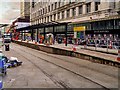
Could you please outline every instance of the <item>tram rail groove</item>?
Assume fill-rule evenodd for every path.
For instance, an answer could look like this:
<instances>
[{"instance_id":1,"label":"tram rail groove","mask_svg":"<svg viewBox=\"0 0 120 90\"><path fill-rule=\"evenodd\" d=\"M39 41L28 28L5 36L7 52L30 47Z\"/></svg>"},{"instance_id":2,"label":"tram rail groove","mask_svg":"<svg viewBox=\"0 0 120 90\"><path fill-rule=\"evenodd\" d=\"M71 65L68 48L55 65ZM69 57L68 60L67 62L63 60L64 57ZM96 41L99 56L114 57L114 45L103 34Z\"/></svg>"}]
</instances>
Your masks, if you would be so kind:
<instances>
[{"instance_id":1,"label":"tram rail groove","mask_svg":"<svg viewBox=\"0 0 120 90\"><path fill-rule=\"evenodd\" d=\"M80 74L66 68L56 64L45 59L37 56L33 54L26 52L29 54L34 56L35 57L40 59L44 61L52 64L63 69L72 73L85 79L92 82L93 83L94 83L100 86L104 89L107 90L111 90L103 85L99 84L99 83L92 80ZM23 57L24 57L36 66L38 67L35 63L31 61L27 58L21 54ZM21 49L20 48L21 51L25 52L27 51L25 51ZM68 88L66 86L66 85L62 87ZM14 49L14 51L15 51L15 50ZM18 52L17 51L17 53L18 53ZM20 53L19 52L19 54L20 54ZM42 71L43 71L43 70L42 69ZM45 71L44 70L44 72L45 72ZM45 73L45 75L46 75L46 74ZM48 73L48 75L49 75L49 74ZM61 84L61 86L62 86L62 85Z\"/></svg>"}]
</instances>

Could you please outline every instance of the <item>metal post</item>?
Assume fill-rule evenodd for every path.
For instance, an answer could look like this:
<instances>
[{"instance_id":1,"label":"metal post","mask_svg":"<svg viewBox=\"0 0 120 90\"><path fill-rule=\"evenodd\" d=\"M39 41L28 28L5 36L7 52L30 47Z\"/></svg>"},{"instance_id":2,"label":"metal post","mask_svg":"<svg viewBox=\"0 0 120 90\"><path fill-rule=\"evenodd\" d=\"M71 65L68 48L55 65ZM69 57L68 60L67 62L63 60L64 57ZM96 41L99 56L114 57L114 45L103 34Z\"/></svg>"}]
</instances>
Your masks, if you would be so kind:
<instances>
[{"instance_id":1,"label":"metal post","mask_svg":"<svg viewBox=\"0 0 120 90\"><path fill-rule=\"evenodd\" d=\"M32 28L31 37L33 43L33 30Z\"/></svg>"},{"instance_id":2,"label":"metal post","mask_svg":"<svg viewBox=\"0 0 120 90\"><path fill-rule=\"evenodd\" d=\"M37 29L37 42L39 42L38 35L38 30L40 29Z\"/></svg>"},{"instance_id":3,"label":"metal post","mask_svg":"<svg viewBox=\"0 0 120 90\"><path fill-rule=\"evenodd\" d=\"M46 37L45 30L45 26L44 28L44 42Z\"/></svg>"},{"instance_id":4,"label":"metal post","mask_svg":"<svg viewBox=\"0 0 120 90\"><path fill-rule=\"evenodd\" d=\"M21 31L21 40L23 40L23 31Z\"/></svg>"},{"instance_id":5,"label":"metal post","mask_svg":"<svg viewBox=\"0 0 120 90\"><path fill-rule=\"evenodd\" d=\"M107 53L108 51L108 41L109 39L107 37Z\"/></svg>"},{"instance_id":6,"label":"metal post","mask_svg":"<svg viewBox=\"0 0 120 90\"><path fill-rule=\"evenodd\" d=\"M84 48L88 47L87 46L87 43L85 31L84 32L84 37L85 43Z\"/></svg>"},{"instance_id":7,"label":"metal post","mask_svg":"<svg viewBox=\"0 0 120 90\"><path fill-rule=\"evenodd\" d=\"M65 35L66 39L65 46L67 46L67 23L65 26Z\"/></svg>"},{"instance_id":8,"label":"metal post","mask_svg":"<svg viewBox=\"0 0 120 90\"><path fill-rule=\"evenodd\" d=\"M53 44L55 44L55 27L53 25Z\"/></svg>"},{"instance_id":9,"label":"metal post","mask_svg":"<svg viewBox=\"0 0 120 90\"><path fill-rule=\"evenodd\" d=\"M25 29L24 31L24 42L25 40Z\"/></svg>"},{"instance_id":10,"label":"metal post","mask_svg":"<svg viewBox=\"0 0 120 90\"><path fill-rule=\"evenodd\" d=\"M95 50L97 50L97 42L95 37Z\"/></svg>"}]
</instances>

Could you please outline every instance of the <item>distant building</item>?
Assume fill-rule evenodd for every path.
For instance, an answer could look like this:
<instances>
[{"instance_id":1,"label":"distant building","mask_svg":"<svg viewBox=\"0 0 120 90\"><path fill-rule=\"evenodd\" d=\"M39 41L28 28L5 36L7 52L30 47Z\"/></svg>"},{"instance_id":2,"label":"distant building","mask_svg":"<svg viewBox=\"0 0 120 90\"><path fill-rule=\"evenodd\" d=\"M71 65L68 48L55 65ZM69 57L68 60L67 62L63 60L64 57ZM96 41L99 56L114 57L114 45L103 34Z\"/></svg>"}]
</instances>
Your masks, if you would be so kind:
<instances>
[{"instance_id":1,"label":"distant building","mask_svg":"<svg viewBox=\"0 0 120 90\"><path fill-rule=\"evenodd\" d=\"M20 12L21 16L20 14L21 18L25 18L29 19L30 17L30 1L28 0L21 0L20 7Z\"/></svg>"}]
</instances>

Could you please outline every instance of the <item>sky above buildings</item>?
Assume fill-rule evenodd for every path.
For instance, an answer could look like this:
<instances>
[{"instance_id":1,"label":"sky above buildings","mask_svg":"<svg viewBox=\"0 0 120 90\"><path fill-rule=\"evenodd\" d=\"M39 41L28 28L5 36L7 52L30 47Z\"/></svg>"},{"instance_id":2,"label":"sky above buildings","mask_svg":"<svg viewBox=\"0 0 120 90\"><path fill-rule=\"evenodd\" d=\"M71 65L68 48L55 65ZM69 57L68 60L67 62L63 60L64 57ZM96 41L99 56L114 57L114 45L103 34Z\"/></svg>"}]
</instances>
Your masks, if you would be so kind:
<instances>
[{"instance_id":1,"label":"sky above buildings","mask_svg":"<svg viewBox=\"0 0 120 90\"><path fill-rule=\"evenodd\" d=\"M20 4L19 0L16 0L16 2L13 2L13 0L0 0L0 24L9 24L10 23L18 17L20 16Z\"/></svg>"}]
</instances>

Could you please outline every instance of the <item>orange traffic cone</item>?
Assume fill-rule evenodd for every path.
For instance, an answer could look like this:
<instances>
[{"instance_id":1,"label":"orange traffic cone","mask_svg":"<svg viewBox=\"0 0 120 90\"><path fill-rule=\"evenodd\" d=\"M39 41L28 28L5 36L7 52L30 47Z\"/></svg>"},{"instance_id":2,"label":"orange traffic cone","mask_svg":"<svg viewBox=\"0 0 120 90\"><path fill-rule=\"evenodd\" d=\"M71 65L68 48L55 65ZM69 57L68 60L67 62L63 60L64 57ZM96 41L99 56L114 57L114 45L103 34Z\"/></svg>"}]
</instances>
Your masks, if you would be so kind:
<instances>
[{"instance_id":1,"label":"orange traffic cone","mask_svg":"<svg viewBox=\"0 0 120 90\"><path fill-rule=\"evenodd\" d=\"M73 51L76 51L76 47L74 46L72 46Z\"/></svg>"},{"instance_id":2,"label":"orange traffic cone","mask_svg":"<svg viewBox=\"0 0 120 90\"><path fill-rule=\"evenodd\" d=\"M34 43L37 44L37 42Z\"/></svg>"},{"instance_id":3,"label":"orange traffic cone","mask_svg":"<svg viewBox=\"0 0 120 90\"><path fill-rule=\"evenodd\" d=\"M120 61L120 50L119 48L118 53L117 61Z\"/></svg>"},{"instance_id":4,"label":"orange traffic cone","mask_svg":"<svg viewBox=\"0 0 120 90\"><path fill-rule=\"evenodd\" d=\"M112 41L110 41L110 45L109 48L112 49Z\"/></svg>"}]
</instances>

